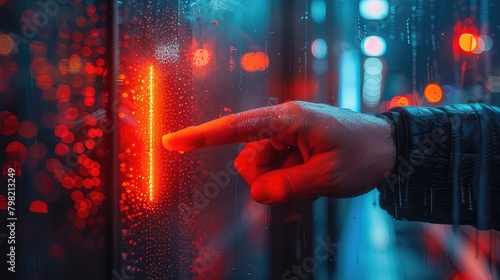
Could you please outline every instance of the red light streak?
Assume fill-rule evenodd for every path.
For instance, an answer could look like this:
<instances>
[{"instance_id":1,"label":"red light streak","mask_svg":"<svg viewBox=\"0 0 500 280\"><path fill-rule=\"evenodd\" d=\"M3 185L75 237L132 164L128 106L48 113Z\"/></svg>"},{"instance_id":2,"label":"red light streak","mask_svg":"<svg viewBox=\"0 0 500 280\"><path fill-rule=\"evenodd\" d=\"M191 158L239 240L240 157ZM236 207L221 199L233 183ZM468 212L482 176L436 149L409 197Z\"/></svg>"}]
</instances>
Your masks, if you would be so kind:
<instances>
[{"instance_id":1,"label":"red light streak","mask_svg":"<svg viewBox=\"0 0 500 280\"><path fill-rule=\"evenodd\" d=\"M154 66L150 65L149 70L149 98L150 96L149 105L149 197L151 202L153 200L154 182L153 166L154 166L153 148L154 130L154 82L153 67Z\"/></svg>"}]
</instances>

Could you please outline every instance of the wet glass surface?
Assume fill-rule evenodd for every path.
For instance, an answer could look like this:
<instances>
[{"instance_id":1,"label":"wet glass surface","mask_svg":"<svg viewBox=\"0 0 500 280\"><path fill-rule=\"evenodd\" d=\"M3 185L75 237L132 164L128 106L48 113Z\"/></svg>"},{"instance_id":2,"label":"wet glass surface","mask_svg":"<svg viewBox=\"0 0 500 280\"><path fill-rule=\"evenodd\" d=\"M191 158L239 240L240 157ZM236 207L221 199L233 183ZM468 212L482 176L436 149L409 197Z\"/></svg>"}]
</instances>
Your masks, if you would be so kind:
<instances>
[{"instance_id":1,"label":"wet glass surface","mask_svg":"<svg viewBox=\"0 0 500 280\"><path fill-rule=\"evenodd\" d=\"M293 100L325 103L375 115L397 106L439 106L464 103L500 105L499 2L480 0L362 0L358 1L308 0L256 0L116 1L116 14L109 10L109 1L77 0L26 2L0 0L1 21L0 38L0 157L5 179L12 167L18 175L18 276L25 279L276 279L452 279L498 278L498 231L394 220L379 206L376 190L356 198L339 200L322 198L270 206L259 204L251 199L248 186L234 169L234 160L244 146L235 144L178 153L162 149L161 135L234 113ZM0 223L9 218L8 190L0 189ZM111 27L117 26L118 46L110 50ZM7 249L1 238L3 256Z\"/></svg>"}]
</instances>

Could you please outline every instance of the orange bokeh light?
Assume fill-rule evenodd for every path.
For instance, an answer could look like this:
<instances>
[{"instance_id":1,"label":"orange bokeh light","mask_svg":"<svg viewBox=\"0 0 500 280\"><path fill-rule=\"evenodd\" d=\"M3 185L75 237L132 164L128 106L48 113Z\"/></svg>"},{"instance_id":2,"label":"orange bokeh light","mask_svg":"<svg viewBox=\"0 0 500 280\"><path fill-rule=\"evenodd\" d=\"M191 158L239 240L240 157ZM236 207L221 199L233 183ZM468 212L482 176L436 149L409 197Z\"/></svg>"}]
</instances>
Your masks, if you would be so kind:
<instances>
[{"instance_id":1,"label":"orange bokeh light","mask_svg":"<svg viewBox=\"0 0 500 280\"><path fill-rule=\"evenodd\" d=\"M248 72L264 71L265 70L269 67L269 58L267 54L263 52L248 52L250 53L245 53L242 57L240 62L243 69Z\"/></svg>"},{"instance_id":2,"label":"orange bokeh light","mask_svg":"<svg viewBox=\"0 0 500 280\"><path fill-rule=\"evenodd\" d=\"M478 44L476 37L472 34L468 33L463 33L459 38L459 45L462 50L468 52L472 52L477 48Z\"/></svg>"},{"instance_id":3,"label":"orange bokeh light","mask_svg":"<svg viewBox=\"0 0 500 280\"><path fill-rule=\"evenodd\" d=\"M428 84L425 89L424 91L424 95L427 101L428 101L431 103L436 103L442 100L443 94L441 87L437 84Z\"/></svg>"},{"instance_id":4,"label":"orange bokeh light","mask_svg":"<svg viewBox=\"0 0 500 280\"><path fill-rule=\"evenodd\" d=\"M197 67L201 67L206 66L209 62L211 58L209 51L205 49L199 49L195 51L193 55L193 65Z\"/></svg>"},{"instance_id":5,"label":"orange bokeh light","mask_svg":"<svg viewBox=\"0 0 500 280\"><path fill-rule=\"evenodd\" d=\"M3 55L7 55L11 53L14 47L14 43L13 39L9 36L5 34L0 34L0 54Z\"/></svg>"},{"instance_id":6,"label":"orange bokeh light","mask_svg":"<svg viewBox=\"0 0 500 280\"><path fill-rule=\"evenodd\" d=\"M409 100L405 97L403 96L394 96L389 103L389 109L392 108L402 106L409 106L410 104Z\"/></svg>"}]
</instances>

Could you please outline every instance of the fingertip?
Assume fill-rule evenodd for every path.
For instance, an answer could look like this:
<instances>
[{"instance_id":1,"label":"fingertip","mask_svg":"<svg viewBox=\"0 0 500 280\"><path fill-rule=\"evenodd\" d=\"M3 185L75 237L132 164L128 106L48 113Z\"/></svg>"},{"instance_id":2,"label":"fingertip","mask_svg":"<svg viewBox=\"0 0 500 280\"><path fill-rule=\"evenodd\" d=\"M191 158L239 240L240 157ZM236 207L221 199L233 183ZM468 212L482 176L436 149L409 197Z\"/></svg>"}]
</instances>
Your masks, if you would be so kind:
<instances>
[{"instance_id":1,"label":"fingertip","mask_svg":"<svg viewBox=\"0 0 500 280\"><path fill-rule=\"evenodd\" d=\"M202 147L202 138L197 133L196 128L191 126L180 130L176 132L163 135L162 138L162 144L165 149L172 151L176 151L182 153L196 149Z\"/></svg>"},{"instance_id":2,"label":"fingertip","mask_svg":"<svg viewBox=\"0 0 500 280\"><path fill-rule=\"evenodd\" d=\"M164 134L162 137L162 144L165 149L172 151L173 149L171 145L170 146L170 141L171 137L170 134Z\"/></svg>"}]
</instances>

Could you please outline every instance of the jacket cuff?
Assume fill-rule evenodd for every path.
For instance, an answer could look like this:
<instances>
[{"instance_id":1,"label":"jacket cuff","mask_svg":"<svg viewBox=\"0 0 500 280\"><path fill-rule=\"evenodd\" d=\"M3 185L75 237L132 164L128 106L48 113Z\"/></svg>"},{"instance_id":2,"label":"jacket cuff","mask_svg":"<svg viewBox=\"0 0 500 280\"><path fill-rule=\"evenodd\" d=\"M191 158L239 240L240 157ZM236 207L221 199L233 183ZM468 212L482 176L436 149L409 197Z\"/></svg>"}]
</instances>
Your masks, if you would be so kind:
<instances>
[{"instance_id":1,"label":"jacket cuff","mask_svg":"<svg viewBox=\"0 0 500 280\"><path fill-rule=\"evenodd\" d=\"M386 180L377 187L380 192L380 206L397 219L409 219L442 223L451 223L450 214L442 209L452 207L451 193L449 179L450 163L449 159L450 151L449 126L450 122L446 113L440 109L417 107L406 107L402 108L395 108L382 115L394 124L394 140L396 144L396 163L393 171L385 176Z\"/></svg>"},{"instance_id":2,"label":"jacket cuff","mask_svg":"<svg viewBox=\"0 0 500 280\"><path fill-rule=\"evenodd\" d=\"M498 201L500 194L500 109L481 104L447 106L440 108L406 107L393 109L381 115L393 122L397 154L396 164L392 173L386 175L386 180L379 185L381 207L389 212L396 219L419 221L446 224L472 225L479 229L500 229L500 208Z\"/></svg>"}]
</instances>

